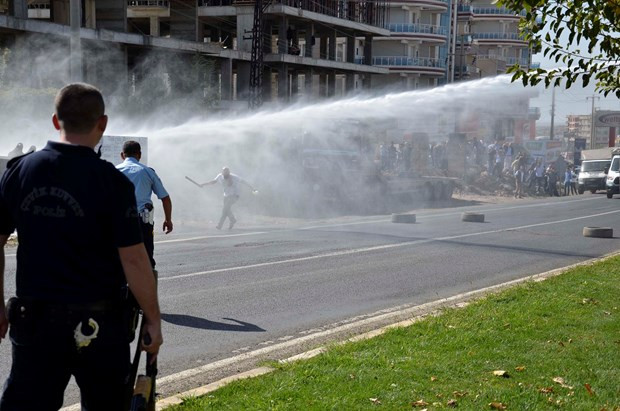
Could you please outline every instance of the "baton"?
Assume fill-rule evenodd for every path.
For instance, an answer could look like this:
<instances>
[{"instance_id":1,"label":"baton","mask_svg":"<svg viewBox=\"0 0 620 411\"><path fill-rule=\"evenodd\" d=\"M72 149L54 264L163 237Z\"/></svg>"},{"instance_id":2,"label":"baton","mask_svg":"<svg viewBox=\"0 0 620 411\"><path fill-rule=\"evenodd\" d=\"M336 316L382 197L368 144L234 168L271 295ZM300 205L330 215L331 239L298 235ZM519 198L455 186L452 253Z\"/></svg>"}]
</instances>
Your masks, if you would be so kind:
<instances>
[{"instance_id":1,"label":"baton","mask_svg":"<svg viewBox=\"0 0 620 411\"><path fill-rule=\"evenodd\" d=\"M142 333L144 325L144 318L142 315L141 323L139 328L138 341L136 348L133 360L131 365L129 377L127 385L127 389L126 408L131 411L131 407L132 399L134 391L134 385L136 381L141 351L140 346Z\"/></svg>"},{"instance_id":2,"label":"baton","mask_svg":"<svg viewBox=\"0 0 620 411\"><path fill-rule=\"evenodd\" d=\"M200 188L202 188L202 186L198 183L189 177L187 176L185 176L186 179L192 183Z\"/></svg>"}]
</instances>

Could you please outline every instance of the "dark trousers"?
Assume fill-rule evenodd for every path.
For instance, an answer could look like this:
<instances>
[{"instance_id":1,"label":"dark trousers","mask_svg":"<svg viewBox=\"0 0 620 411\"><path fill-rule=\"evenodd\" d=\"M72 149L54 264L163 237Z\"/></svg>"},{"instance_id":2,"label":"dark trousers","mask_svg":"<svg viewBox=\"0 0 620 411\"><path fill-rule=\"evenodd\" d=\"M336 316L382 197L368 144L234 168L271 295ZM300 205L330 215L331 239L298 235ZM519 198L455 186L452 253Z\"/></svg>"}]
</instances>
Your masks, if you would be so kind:
<instances>
[{"instance_id":1,"label":"dark trousers","mask_svg":"<svg viewBox=\"0 0 620 411\"><path fill-rule=\"evenodd\" d=\"M54 411L62 408L65 389L72 374L80 388L82 411L123 410L127 396L126 382L128 378L130 366L130 351L125 323L121 313L79 313L67 311L57 312L48 309L25 318L11 319L10 335L12 344L12 366L0 402L0 411ZM98 336L86 347L77 349L73 334L75 328L80 322L87 323L89 318L95 319L99 326ZM83 334L90 333L88 328Z\"/></svg>"},{"instance_id":2,"label":"dark trousers","mask_svg":"<svg viewBox=\"0 0 620 411\"><path fill-rule=\"evenodd\" d=\"M232 227L236 221L236 219L232 212L232 205L237 202L240 196L228 196L224 198L223 203L222 214L219 222L217 227L222 227L227 217Z\"/></svg>"},{"instance_id":3,"label":"dark trousers","mask_svg":"<svg viewBox=\"0 0 620 411\"><path fill-rule=\"evenodd\" d=\"M141 221L140 223L141 225L142 233L144 244L152 266L154 268L156 263L153 257L154 253L154 225L152 224L145 223Z\"/></svg>"}]
</instances>

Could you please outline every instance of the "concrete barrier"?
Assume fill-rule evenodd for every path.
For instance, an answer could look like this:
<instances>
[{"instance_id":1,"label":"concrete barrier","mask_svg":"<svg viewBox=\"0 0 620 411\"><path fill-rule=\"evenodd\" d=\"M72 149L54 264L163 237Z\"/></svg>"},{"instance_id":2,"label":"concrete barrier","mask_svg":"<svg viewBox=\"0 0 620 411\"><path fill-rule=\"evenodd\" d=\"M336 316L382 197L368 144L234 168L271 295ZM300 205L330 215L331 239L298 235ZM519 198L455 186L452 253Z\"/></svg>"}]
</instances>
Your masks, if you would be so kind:
<instances>
[{"instance_id":1,"label":"concrete barrier","mask_svg":"<svg viewBox=\"0 0 620 411\"><path fill-rule=\"evenodd\" d=\"M462 215L461 220L465 222L475 222L482 223L486 220L484 214L471 212L464 212Z\"/></svg>"},{"instance_id":2,"label":"concrete barrier","mask_svg":"<svg viewBox=\"0 0 620 411\"><path fill-rule=\"evenodd\" d=\"M411 224L416 222L416 214L392 214L391 222L396 223L406 223Z\"/></svg>"},{"instance_id":3,"label":"concrete barrier","mask_svg":"<svg viewBox=\"0 0 620 411\"><path fill-rule=\"evenodd\" d=\"M583 227L583 237L604 238L613 238L613 229L610 227Z\"/></svg>"}]
</instances>

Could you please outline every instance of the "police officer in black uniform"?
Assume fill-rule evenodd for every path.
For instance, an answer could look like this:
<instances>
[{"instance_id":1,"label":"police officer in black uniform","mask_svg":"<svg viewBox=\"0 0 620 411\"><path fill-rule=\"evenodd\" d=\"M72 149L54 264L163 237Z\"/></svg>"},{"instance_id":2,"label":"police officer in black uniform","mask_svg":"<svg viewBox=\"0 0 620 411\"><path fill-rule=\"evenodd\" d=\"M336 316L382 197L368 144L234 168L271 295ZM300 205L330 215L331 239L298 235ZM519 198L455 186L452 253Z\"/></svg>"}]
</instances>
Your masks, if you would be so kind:
<instances>
[{"instance_id":1,"label":"police officer in black uniform","mask_svg":"<svg viewBox=\"0 0 620 411\"><path fill-rule=\"evenodd\" d=\"M127 284L145 314L144 333L150 336L150 345L141 338L143 349L156 355L162 342L160 315L153 272L142 240L133 185L111 164L100 159L93 150L100 140L107 125L103 99L99 90L87 84L72 84L63 88L56 97L53 124L60 133L60 142L49 142L43 150L12 159L0 183L0 261L4 263L4 245L15 228L20 238L17 253L16 298L10 299L5 310L4 297L0 301L0 337L4 338L10 325L13 364L0 401L0 410L58 410L63 404L63 393L72 374L81 391L82 410L122 410L126 403L126 383L130 369L129 333L127 329L123 288ZM4 283L4 268L2 264L0 284Z\"/></svg>"}]
</instances>

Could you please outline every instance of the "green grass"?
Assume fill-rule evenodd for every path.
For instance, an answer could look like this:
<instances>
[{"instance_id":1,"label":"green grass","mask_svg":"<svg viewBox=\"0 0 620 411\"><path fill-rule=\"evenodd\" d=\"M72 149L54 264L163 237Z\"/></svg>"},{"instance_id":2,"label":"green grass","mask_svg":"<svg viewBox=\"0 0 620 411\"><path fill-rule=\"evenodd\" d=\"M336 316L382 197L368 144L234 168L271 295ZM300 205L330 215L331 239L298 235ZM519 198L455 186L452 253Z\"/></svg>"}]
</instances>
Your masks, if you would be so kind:
<instances>
[{"instance_id":1,"label":"green grass","mask_svg":"<svg viewBox=\"0 0 620 411\"><path fill-rule=\"evenodd\" d=\"M453 407L472 410L491 409L490 403L500 403L512 410L566 409L571 410L620 410L620 267L620 256L591 266L576 268L560 276L537 283L528 283L479 301L461 309L448 309L440 316L428 318L407 328L396 329L374 339L331 348L327 353L306 361L276 366L278 370L265 376L233 383L204 397L187 399L184 404L168 410L185 411L218 409L237 410L306 410L412 409L414 401L422 400L429 404L416 409L441 409ZM496 370L506 370L508 377L494 376ZM565 380L563 385L553 381L557 376Z\"/></svg>"}]
</instances>

